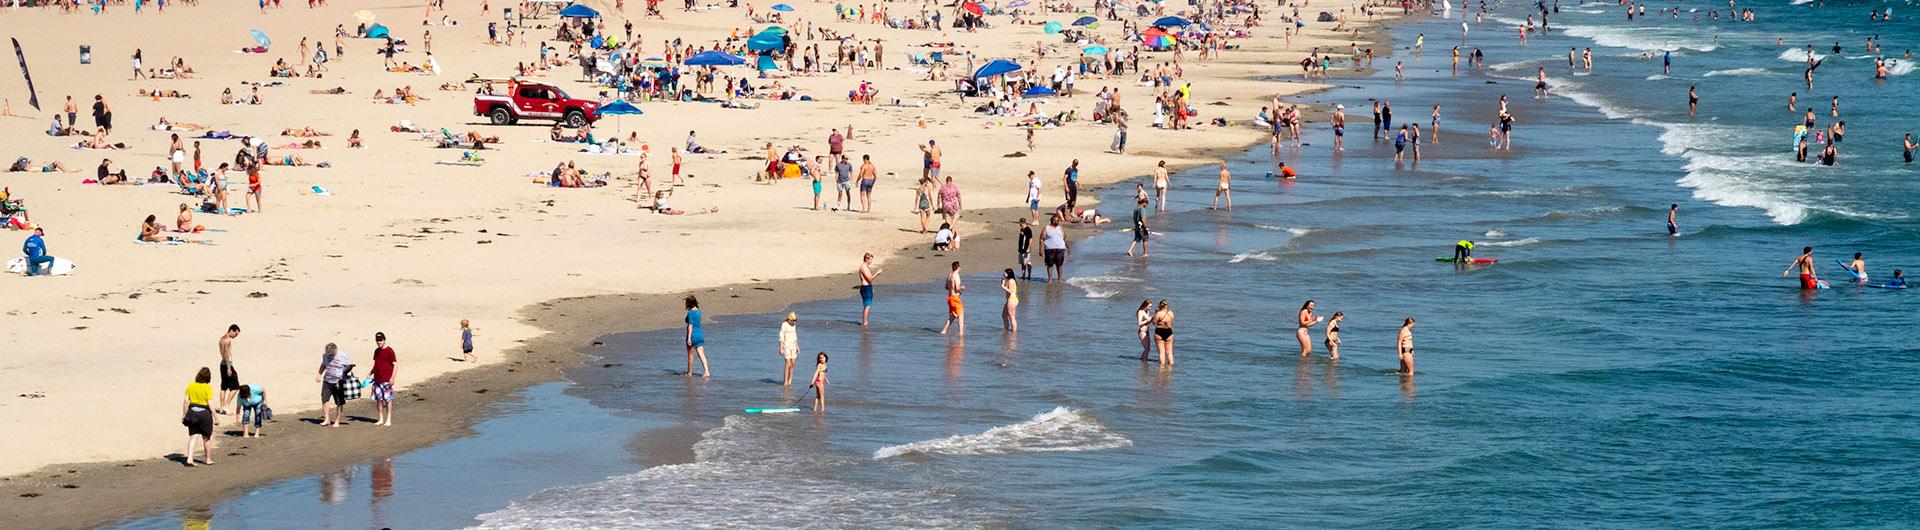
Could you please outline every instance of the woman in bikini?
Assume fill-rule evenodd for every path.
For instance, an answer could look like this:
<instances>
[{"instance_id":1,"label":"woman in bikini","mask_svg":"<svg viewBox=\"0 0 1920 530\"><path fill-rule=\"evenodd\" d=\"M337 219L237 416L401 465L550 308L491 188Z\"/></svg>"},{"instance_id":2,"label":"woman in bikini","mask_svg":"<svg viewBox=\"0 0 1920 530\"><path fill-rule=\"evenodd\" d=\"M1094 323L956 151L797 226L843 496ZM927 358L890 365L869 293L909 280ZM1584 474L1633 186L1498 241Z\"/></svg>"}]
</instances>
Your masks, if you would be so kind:
<instances>
[{"instance_id":1,"label":"woman in bikini","mask_svg":"<svg viewBox=\"0 0 1920 530\"><path fill-rule=\"evenodd\" d=\"M1174 364L1173 347L1173 326L1175 317L1166 300L1159 301L1158 309L1153 318L1154 331L1159 351L1159 363L1164 366L1170 366Z\"/></svg>"},{"instance_id":2,"label":"woman in bikini","mask_svg":"<svg viewBox=\"0 0 1920 530\"><path fill-rule=\"evenodd\" d=\"M1329 351L1330 359L1335 360L1339 359L1339 349L1340 341L1339 334L1340 330L1339 323L1343 320L1344 316L1343 312L1336 311L1327 323L1324 343Z\"/></svg>"},{"instance_id":3,"label":"woman in bikini","mask_svg":"<svg viewBox=\"0 0 1920 530\"><path fill-rule=\"evenodd\" d=\"M1323 320L1313 315L1315 304L1313 300L1308 300L1298 312L1296 335L1301 347L1300 357L1310 356L1311 348L1309 329Z\"/></svg>"},{"instance_id":4,"label":"woman in bikini","mask_svg":"<svg viewBox=\"0 0 1920 530\"><path fill-rule=\"evenodd\" d=\"M1016 313L1019 303L1018 286L1013 268L1004 269L1004 277L1001 283L1001 287L1006 297L1003 313L1003 320L1006 331L1017 332L1018 325Z\"/></svg>"},{"instance_id":5,"label":"woman in bikini","mask_svg":"<svg viewBox=\"0 0 1920 530\"><path fill-rule=\"evenodd\" d=\"M1146 361L1154 344L1152 337L1152 327L1154 320L1152 312L1152 299L1142 301L1136 312L1137 328L1138 337L1142 347L1141 360Z\"/></svg>"}]
</instances>

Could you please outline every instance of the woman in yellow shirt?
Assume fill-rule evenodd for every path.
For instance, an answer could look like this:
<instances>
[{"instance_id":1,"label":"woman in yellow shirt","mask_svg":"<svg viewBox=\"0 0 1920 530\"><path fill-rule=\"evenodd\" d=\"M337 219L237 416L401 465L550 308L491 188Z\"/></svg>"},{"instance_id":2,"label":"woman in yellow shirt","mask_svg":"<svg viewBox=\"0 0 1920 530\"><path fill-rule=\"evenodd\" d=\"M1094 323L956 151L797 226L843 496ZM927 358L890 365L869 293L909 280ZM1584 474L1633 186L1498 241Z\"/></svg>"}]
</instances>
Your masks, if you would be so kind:
<instances>
[{"instance_id":1,"label":"woman in yellow shirt","mask_svg":"<svg viewBox=\"0 0 1920 530\"><path fill-rule=\"evenodd\" d=\"M203 452L202 463L210 465L214 463L212 457L214 446L212 435L217 421L209 405L213 393L209 383L212 377L211 369L204 367L199 370L193 382L187 386L183 403L183 417L182 422L187 428L189 436L186 450L183 454L184 464L190 467L195 465L192 455L196 436L200 439Z\"/></svg>"}]
</instances>

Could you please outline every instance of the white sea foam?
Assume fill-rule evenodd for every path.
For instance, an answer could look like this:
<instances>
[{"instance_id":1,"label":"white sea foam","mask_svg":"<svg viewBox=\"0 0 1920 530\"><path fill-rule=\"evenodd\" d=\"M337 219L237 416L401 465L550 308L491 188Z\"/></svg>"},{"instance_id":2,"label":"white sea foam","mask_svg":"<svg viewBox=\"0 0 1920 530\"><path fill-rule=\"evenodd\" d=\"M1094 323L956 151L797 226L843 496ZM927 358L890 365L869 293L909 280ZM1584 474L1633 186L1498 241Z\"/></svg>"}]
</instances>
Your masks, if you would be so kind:
<instances>
[{"instance_id":1,"label":"white sea foam","mask_svg":"<svg viewBox=\"0 0 1920 530\"><path fill-rule=\"evenodd\" d=\"M1247 251L1235 255L1228 260L1228 263L1239 263L1250 260L1259 261L1275 261L1277 258L1268 252L1264 251Z\"/></svg>"},{"instance_id":2,"label":"white sea foam","mask_svg":"<svg viewBox=\"0 0 1920 530\"><path fill-rule=\"evenodd\" d=\"M1791 0L1789 5L1802 5L1811 3L1814 0Z\"/></svg>"},{"instance_id":3,"label":"white sea foam","mask_svg":"<svg viewBox=\"0 0 1920 530\"><path fill-rule=\"evenodd\" d=\"M928 455L984 455L1038 452L1072 452L1105 450L1132 446L1131 440L1110 430L1093 418L1080 411L1061 406L1019 423L991 428L980 434L960 435L881 448L873 453L876 460L911 454Z\"/></svg>"},{"instance_id":4,"label":"white sea foam","mask_svg":"<svg viewBox=\"0 0 1920 530\"><path fill-rule=\"evenodd\" d=\"M1120 293L1120 284L1135 283L1134 279L1116 276L1096 276L1092 277L1074 277L1067 280L1067 284L1081 289L1086 293L1086 297L1099 299L1110 298Z\"/></svg>"},{"instance_id":5,"label":"white sea foam","mask_svg":"<svg viewBox=\"0 0 1920 530\"><path fill-rule=\"evenodd\" d=\"M766 527L776 522L807 521L805 526L895 528L979 528L989 526L992 515L962 505L953 494L936 490L892 487L841 478L844 468L873 465L871 460L821 454L793 441L790 433L775 426L771 417L728 416L723 426L707 432L695 446L696 462L658 467L594 482L551 489L510 504L507 508L477 517L481 529L617 529L640 528L685 529Z\"/></svg>"},{"instance_id":6,"label":"white sea foam","mask_svg":"<svg viewBox=\"0 0 1920 530\"><path fill-rule=\"evenodd\" d=\"M1286 227L1271 225L1262 225L1258 224L1254 226L1260 229L1274 231L1283 231L1295 236L1301 236L1311 232L1311 229Z\"/></svg>"},{"instance_id":7,"label":"white sea foam","mask_svg":"<svg viewBox=\"0 0 1920 530\"><path fill-rule=\"evenodd\" d=\"M1662 74L1656 74L1648 76L1644 79L1654 81L1670 79L1670 77L1666 75Z\"/></svg>"},{"instance_id":8,"label":"white sea foam","mask_svg":"<svg viewBox=\"0 0 1920 530\"><path fill-rule=\"evenodd\" d=\"M1808 60L1809 52L1803 48L1794 48L1782 51L1777 57L1784 61L1805 64ZM1811 57L1816 61L1826 58L1826 54L1815 52L1811 52Z\"/></svg>"},{"instance_id":9,"label":"white sea foam","mask_svg":"<svg viewBox=\"0 0 1920 530\"><path fill-rule=\"evenodd\" d=\"M1911 61L1887 59L1889 74L1893 76L1902 76L1907 75L1913 72L1915 68L1915 63Z\"/></svg>"},{"instance_id":10,"label":"white sea foam","mask_svg":"<svg viewBox=\"0 0 1920 530\"><path fill-rule=\"evenodd\" d=\"M1540 242L1540 239L1530 237L1518 240L1487 242L1477 243L1481 246L1498 247L1514 247L1534 244Z\"/></svg>"},{"instance_id":11,"label":"white sea foam","mask_svg":"<svg viewBox=\"0 0 1920 530\"><path fill-rule=\"evenodd\" d=\"M1740 68L1709 71L1703 75L1706 77L1733 76L1757 76L1772 75L1775 73L1765 68Z\"/></svg>"},{"instance_id":12,"label":"white sea foam","mask_svg":"<svg viewBox=\"0 0 1920 530\"><path fill-rule=\"evenodd\" d=\"M1757 208L1763 210L1776 224L1791 225L1804 221L1809 211L1808 205L1798 199L1795 190L1798 186L1783 179L1767 179L1766 175L1775 174L1786 164L1779 157L1718 154L1708 150L1714 146L1738 141L1753 134L1732 127L1700 124L1653 123L1665 129L1659 136L1664 154L1686 158L1685 175L1677 183L1694 190L1693 197L1724 206ZM1787 142L1783 139L1780 144L1785 148Z\"/></svg>"},{"instance_id":13,"label":"white sea foam","mask_svg":"<svg viewBox=\"0 0 1920 530\"><path fill-rule=\"evenodd\" d=\"M1575 84L1568 83L1555 86L1553 94L1568 98L1569 100L1581 105L1596 109L1609 119L1622 119L1630 116L1628 109L1614 105L1602 99L1598 96L1579 90Z\"/></svg>"},{"instance_id":14,"label":"white sea foam","mask_svg":"<svg viewBox=\"0 0 1920 530\"><path fill-rule=\"evenodd\" d=\"M1506 237L1507 234L1498 230L1489 230L1483 234L1484 237L1495 238Z\"/></svg>"},{"instance_id":15,"label":"white sea foam","mask_svg":"<svg viewBox=\"0 0 1920 530\"><path fill-rule=\"evenodd\" d=\"M1586 38L1601 46L1632 49L1644 51L1692 50L1698 52L1711 52L1718 48L1709 35L1693 32L1682 33L1659 28L1622 26L1574 25L1563 28L1566 35Z\"/></svg>"}]
</instances>

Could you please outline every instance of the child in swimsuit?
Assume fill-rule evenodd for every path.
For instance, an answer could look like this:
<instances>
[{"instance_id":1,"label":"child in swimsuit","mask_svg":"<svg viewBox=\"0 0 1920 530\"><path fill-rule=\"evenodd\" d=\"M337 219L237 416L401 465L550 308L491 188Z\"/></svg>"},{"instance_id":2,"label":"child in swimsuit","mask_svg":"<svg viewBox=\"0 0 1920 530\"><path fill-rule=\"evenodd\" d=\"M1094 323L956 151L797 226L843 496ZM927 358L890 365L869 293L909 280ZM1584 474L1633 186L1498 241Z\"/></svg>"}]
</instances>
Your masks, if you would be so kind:
<instances>
[{"instance_id":1,"label":"child in swimsuit","mask_svg":"<svg viewBox=\"0 0 1920 530\"><path fill-rule=\"evenodd\" d=\"M829 356L824 352L819 352L816 357L816 369L810 387L815 390L816 395L813 402L815 411L825 411L825 399L824 394L828 381L827 373Z\"/></svg>"}]
</instances>

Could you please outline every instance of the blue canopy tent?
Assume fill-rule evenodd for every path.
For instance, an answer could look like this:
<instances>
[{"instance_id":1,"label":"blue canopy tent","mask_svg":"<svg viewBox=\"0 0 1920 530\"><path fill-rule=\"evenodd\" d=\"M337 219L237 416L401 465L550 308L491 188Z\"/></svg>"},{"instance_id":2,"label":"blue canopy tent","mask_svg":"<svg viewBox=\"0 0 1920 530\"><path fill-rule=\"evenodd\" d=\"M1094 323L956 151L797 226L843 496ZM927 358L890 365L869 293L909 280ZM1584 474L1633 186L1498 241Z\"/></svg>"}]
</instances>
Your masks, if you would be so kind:
<instances>
[{"instance_id":1,"label":"blue canopy tent","mask_svg":"<svg viewBox=\"0 0 1920 530\"><path fill-rule=\"evenodd\" d=\"M1152 25L1158 27L1183 27L1192 24L1187 20L1177 16L1166 16L1154 21Z\"/></svg>"},{"instance_id":2,"label":"blue canopy tent","mask_svg":"<svg viewBox=\"0 0 1920 530\"><path fill-rule=\"evenodd\" d=\"M559 16L570 18L598 18L600 15L598 11L581 4L573 4L563 9L558 12Z\"/></svg>"},{"instance_id":3,"label":"blue canopy tent","mask_svg":"<svg viewBox=\"0 0 1920 530\"><path fill-rule=\"evenodd\" d=\"M640 115L644 114L641 110L632 104L624 100L616 100L598 108L595 113L597 117L602 117L610 115ZM620 132L620 123L618 119L616 122L616 132Z\"/></svg>"},{"instance_id":4,"label":"blue canopy tent","mask_svg":"<svg viewBox=\"0 0 1920 530\"><path fill-rule=\"evenodd\" d=\"M386 38L390 36L390 31L386 26L377 23L368 27L365 37L367 38L374 39Z\"/></svg>"},{"instance_id":5,"label":"blue canopy tent","mask_svg":"<svg viewBox=\"0 0 1920 530\"><path fill-rule=\"evenodd\" d=\"M1046 97L1056 95L1055 91L1047 87L1038 85L1034 85L1022 93L1022 97L1029 98Z\"/></svg>"},{"instance_id":6,"label":"blue canopy tent","mask_svg":"<svg viewBox=\"0 0 1920 530\"><path fill-rule=\"evenodd\" d=\"M981 78L997 76L1021 70L1021 66L1009 60L1003 59L996 59L979 68L974 72L973 77L977 79Z\"/></svg>"},{"instance_id":7,"label":"blue canopy tent","mask_svg":"<svg viewBox=\"0 0 1920 530\"><path fill-rule=\"evenodd\" d=\"M792 6L785 4L777 4L771 7L774 11L790 12L795 10Z\"/></svg>"},{"instance_id":8,"label":"blue canopy tent","mask_svg":"<svg viewBox=\"0 0 1920 530\"><path fill-rule=\"evenodd\" d=\"M786 45L786 39L784 35L772 33L768 31L756 35L750 38L747 43L748 49L752 51L767 51L784 49Z\"/></svg>"},{"instance_id":9,"label":"blue canopy tent","mask_svg":"<svg viewBox=\"0 0 1920 530\"><path fill-rule=\"evenodd\" d=\"M745 59L717 50L711 50L696 54L687 58L683 63L690 66L726 66L741 65L746 63Z\"/></svg>"}]
</instances>

